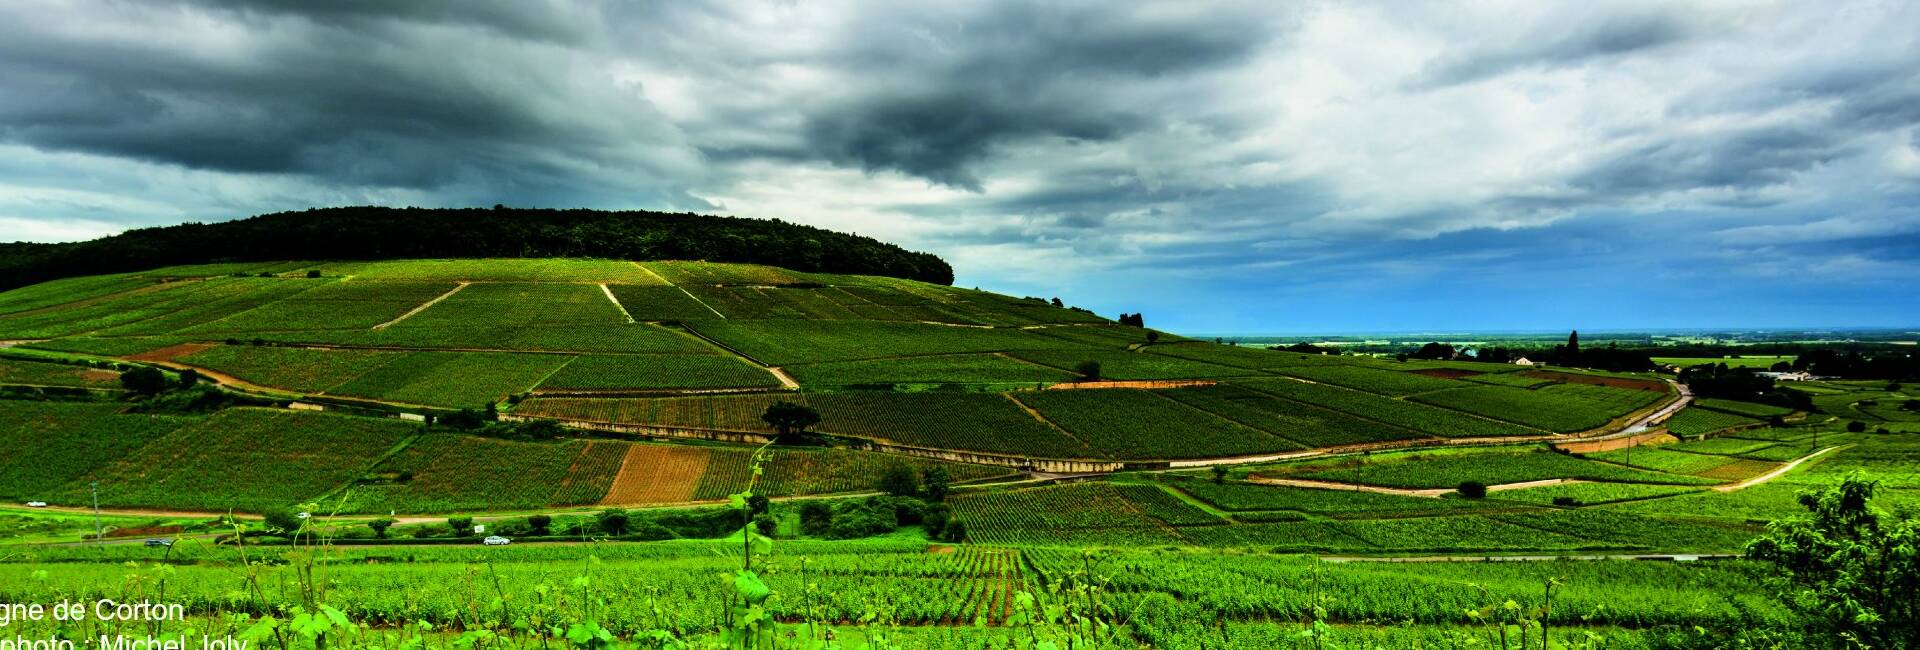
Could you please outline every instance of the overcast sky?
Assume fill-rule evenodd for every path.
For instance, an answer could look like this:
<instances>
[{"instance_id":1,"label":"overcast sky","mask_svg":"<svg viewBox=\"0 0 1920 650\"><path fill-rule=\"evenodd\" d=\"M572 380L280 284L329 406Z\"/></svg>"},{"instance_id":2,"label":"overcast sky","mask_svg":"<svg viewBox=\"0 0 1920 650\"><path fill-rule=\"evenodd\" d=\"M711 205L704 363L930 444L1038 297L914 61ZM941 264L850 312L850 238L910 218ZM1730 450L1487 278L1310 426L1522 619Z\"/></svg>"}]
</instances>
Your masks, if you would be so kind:
<instances>
[{"instance_id":1,"label":"overcast sky","mask_svg":"<svg viewBox=\"0 0 1920 650\"><path fill-rule=\"evenodd\" d=\"M140 227L338 204L638 208L773 217L878 237L950 259L963 286L1060 298L1107 313L1144 311L1148 324L1186 333L1750 326L1920 326L1920 7L1906 2L1163 3L1130 8L1114 2L744 2L580 3L525 0L144 3L14 0L0 4L0 240L69 241Z\"/></svg>"}]
</instances>

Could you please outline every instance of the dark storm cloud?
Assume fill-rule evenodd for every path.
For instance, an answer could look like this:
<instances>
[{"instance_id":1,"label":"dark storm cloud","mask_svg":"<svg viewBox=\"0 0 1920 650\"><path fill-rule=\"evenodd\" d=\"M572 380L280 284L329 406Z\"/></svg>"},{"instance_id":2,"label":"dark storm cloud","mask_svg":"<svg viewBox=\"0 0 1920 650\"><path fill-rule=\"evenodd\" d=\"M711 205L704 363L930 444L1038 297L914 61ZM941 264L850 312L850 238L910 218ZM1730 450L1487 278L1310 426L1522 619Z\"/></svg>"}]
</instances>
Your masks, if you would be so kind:
<instances>
[{"instance_id":1,"label":"dark storm cloud","mask_svg":"<svg viewBox=\"0 0 1920 650\"><path fill-rule=\"evenodd\" d=\"M1477 301L1489 315L1518 303L1576 309L1579 295L1542 278L1599 284L1621 260L1656 259L1662 274L1721 267L1722 293L1786 282L1855 282L1855 289L1913 274L1920 202L1920 44L1910 33L1920 8L1894 3L1732 5L1675 3L1117 3L1073 0L892 3L852 0L641 3L582 0L103 1L21 0L0 4L0 239L76 239L129 227L340 203L530 205L717 210L863 232L948 256L967 280L1021 293L1077 295L1110 313L1186 304L1191 322L1251 322L1279 312L1241 312L1213 288L1322 292L1329 319L1427 295ZM1425 287L1418 296L1385 285Z\"/></svg>"},{"instance_id":2,"label":"dark storm cloud","mask_svg":"<svg viewBox=\"0 0 1920 650\"><path fill-rule=\"evenodd\" d=\"M1750 190L1787 182L1797 175L1836 158L1846 151L1848 134L1835 132L1818 125L1796 125L1764 128L1700 138L1680 138L1649 144L1619 155L1569 180L1571 184L1602 200L1623 196L1633 196L1692 189Z\"/></svg>"},{"instance_id":3,"label":"dark storm cloud","mask_svg":"<svg viewBox=\"0 0 1920 650\"><path fill-rule=\"evenodd\" d=\"M178 47L174 40L134 41L107 38L87 30L12 21L0 29L0 68L10 91L0 98L0 137L42 149L81 152L224 172L296 175L343 184L430 189L456 182L532 185L552 177L564 187L579 187L582 168L605 166L659 172L694 156L644 99L574 70L567 50L529 37L559 36L557 24L511 2L456 13L451 6L376 3L333 5L314 10L288 3L209 7L135 6L144 16L183 30L175 39L210 43L208 47Z\"/></svg>"},{"instance_id":4,"label":"dark storm cloud","mask_svg":"<svg viewBox=\"0 0 1920 650\"><path fill-rule=\"evenodd\" d=\"M1680 42L1692 34L1693 28L1680 14L1663 12L1641 12L1619 15L1602 15L1589 19L1583 16L1557 16L1552 22L1534 25L1519 42L1503 45L1466 45L1431 61L1416 86L1435 87L1475 82L1517 69L1571 65L1655 48Z\"/></svg>"},{"instance_id":5,"label":"dark storm cloud","mask_svg":"<svg viewBox=\"0 0 1920 650\"><path fill-rule=\"evenodd\" d=\"M806 116L806 143L817 156L870 171L892 170L972 191L983 189L971 166L988 158L999 144L1034 138L1105 141L1154 127L1162 117L1158 106L1126 93L1164 78L1232 66L1275 38L1280 27L1268 8L1232 5L1176 17L1145 15L1104 4L1014 2L966 16L911 16L881 32L864 30L848 35L852 47L835 58L871 72L860 79L869 86L818 106Z\"/></svg>"}]
</instances>

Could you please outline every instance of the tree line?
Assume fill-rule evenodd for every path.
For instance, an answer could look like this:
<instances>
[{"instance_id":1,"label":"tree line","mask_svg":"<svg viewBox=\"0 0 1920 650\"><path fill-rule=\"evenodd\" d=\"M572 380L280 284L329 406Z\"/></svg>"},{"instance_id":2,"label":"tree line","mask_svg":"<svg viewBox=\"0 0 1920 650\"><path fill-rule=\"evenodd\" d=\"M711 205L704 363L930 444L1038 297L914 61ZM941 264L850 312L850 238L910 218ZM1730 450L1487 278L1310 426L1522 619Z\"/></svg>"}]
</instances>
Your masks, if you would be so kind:
<instances>
[{"instance_id":1,"label":"tree line","mask_svg":"<svg viewBox=\"0 0 1920 650\"><path fill-rule=\"evenodd\" d=\"M218 223L193 223L140 229L80 243L0 243L0 290L67 277L135 271L180 264L298 260L366 260L422 258L579 257L633 260L700 260L773 265L800 271L888 276L951 285L952 266L935 255L912 251L867 237L774 220L642 211L565 210L509 208L424 209L356 206L277 213Z\"/></svg>"}]
</instances>

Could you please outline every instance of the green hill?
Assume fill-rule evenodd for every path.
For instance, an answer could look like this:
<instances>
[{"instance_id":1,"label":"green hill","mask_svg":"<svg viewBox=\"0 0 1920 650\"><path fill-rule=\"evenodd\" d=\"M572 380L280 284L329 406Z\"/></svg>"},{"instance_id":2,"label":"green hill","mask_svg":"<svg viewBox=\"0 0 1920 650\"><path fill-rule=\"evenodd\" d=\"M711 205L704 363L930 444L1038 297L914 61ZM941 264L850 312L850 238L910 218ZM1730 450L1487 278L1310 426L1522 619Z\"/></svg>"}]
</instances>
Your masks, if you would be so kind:
<instances>
[{"instance_id":1,"label":"green hill","mask_svg":"<svg viewBox=\"0 0 1920 650\"><path fill-rule=\"evenodd\" d=\"M0 290L68 277L138 271L171 265L304 259L377 260L428 258L515 258L580 257L631 260L677 259L778 265L805 271L882 275L950 285L954 277L949 265L934 255L913 252L874 239L774 220L635 211L521 209L498 206L492 209L431 209L360 206L314 209L263 215L241 220L140 229L90 241L58 244L0 243Z\"/></svg>"},{"instance_id":2,"label":"green hill","mask_svg":"<svg viewBox=\"0 0 1920 650\"><path fill-rule=\"evenodd\" d=\"M1665 384L1641 380L1602 386L1510 365L1402 362L1365 357L1312 355L1210 344L1114 323L1096 315L1043 302L894 277L812 273L768 266L703 262L575 259L474 259L235 263L180 266L117 275L70 278L0 293L0 339L26 341L20 347L189 368L265 397L426 415L464 408L628 433L736 440L774 433L759 417L774 401L803 403L823 414L816 430L855 445L1011 466L1047 459L1112 465L1277 454L1330 446L1428 444L1460 439L1535 438L1598 429L1668 398ZM1088 364L1097 365L1097 382L1084 381ZM1489 381L1520 373L1527 381Z\"/></svg>"}]
</instances>

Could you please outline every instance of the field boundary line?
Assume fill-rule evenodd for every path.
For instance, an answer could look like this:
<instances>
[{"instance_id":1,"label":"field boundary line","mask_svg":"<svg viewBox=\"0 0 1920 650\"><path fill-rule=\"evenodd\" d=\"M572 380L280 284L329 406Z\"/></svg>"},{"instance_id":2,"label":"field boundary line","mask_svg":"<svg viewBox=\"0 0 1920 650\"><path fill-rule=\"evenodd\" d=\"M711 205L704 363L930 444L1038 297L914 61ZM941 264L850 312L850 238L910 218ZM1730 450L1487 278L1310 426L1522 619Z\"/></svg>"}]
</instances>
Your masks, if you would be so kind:
<instances>
[{"instance_id":1,"label":"field boundary line","mask_svg":"<svg viewBox=\"0 0 1920 650\"><path fill-rule=\"evenodd\" d=\"M668 280L657 272L638 261L630 260L630 264L659 280L662 283L667 286L677 286L676 284Z\"/></svg>"},{"instance_id":2,"label":"field boundary line","mask_svg":"<svg viewBox=\"0 0 1920 650\"><path fill-rule=\"evenodd\" d=\"M420 305L405 313L389 321L375 325L370 329L375 330L382 330L407 319L454 295L471 284L471 282L462 281L449 291Z\"/></svg>"},{"instance_id":3,"label":"field boundary line","mask_svg":"<svg viewBox=\"0 0 1920 650\"><path fill-rule=\"evenodd\" d=\"M771 369L772 365L744 353L737 349L701 332L681 322L680 328L697 339L750 362L757 366Z\"/></svg>"},{"instance_id":4,"label":"field boundary line","mask_svg":"<svg viewBox=\"0 0 1920 650\"><path fill-rule=\"evenodd\" d=\"M1021 401L1012 392L1002 392L1000 394L1036 420L1080 444L1090 452L1093 451L1093 447L1087 444L1087 442L1079 438L1069 431L1048 419L1035 409Z\"/></svg>"},{"instance_id":5,"label":"field boundary line","mask_svg":"<svg viewBox=\"0 0 1920 650\"><path fill-rule=\"evenodd\" d=\"M602 282L597 284L607 298L619 311L622 316L628 324L635 324L637 321L611 291L607 283Z\"/></svg>"},{"instance_id":6,"label":"field boundary line","mask_svg":"<svg viewBox=\"0 0 1920 650\"><path fill-rule=\"evenodd\" d=\"M728 318L727 316L716 309L697 296L688 291L683 287L674 283L668 282L668 286L671 286L680 291L685 295L723 320ZM664 278L655 273L655 277L660 277L665 282ZM648 268L649 273L653 272Z\"/></svg>"}]
</instances>

